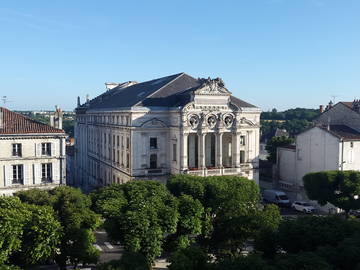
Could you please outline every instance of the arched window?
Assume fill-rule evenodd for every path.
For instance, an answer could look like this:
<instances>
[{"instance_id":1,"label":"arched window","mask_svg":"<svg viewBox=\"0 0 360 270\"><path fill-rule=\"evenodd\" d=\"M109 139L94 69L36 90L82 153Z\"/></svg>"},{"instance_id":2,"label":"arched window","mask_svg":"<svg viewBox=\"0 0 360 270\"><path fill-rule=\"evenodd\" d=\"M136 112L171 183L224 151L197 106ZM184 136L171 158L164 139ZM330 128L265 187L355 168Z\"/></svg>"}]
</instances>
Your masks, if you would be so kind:
<instances>
[{"instance_id":1,"label":"arched window","mask_svg":"<svg viewBox=\"0 0 360 270\"><path fill-rule=\"evenodd\" d=\"M157 167L157 154L151 154L150 157L150 169L156 169Z\"/></svg>"}]
</instances>

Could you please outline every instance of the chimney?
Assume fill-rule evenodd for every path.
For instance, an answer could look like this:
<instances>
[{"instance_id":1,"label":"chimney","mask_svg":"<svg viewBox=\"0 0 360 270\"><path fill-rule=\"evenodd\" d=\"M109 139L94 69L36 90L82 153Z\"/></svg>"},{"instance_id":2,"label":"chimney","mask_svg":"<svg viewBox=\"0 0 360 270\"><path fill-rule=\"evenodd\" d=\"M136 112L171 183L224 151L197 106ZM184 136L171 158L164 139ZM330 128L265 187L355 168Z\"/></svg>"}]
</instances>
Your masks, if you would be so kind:
<instances>
[{"instance_id":1,"label":"chimney","mask_svg":"<svg viewBox=\"0 0 360 270\"><path fill-rule=\"evenodd\" d=\"M327 130L330 131L330 127L331 119L332 118L328 117Z\"/></svg>"},{"instance_id":2,"label":"chimney","mask_svg":"<svg viewBox=\"0 0 360 270\"><path fill-rule=\"evenodd\" d=\"M357 100L355 98L352 104L352 109L357 112L360 112L360 100Z\"/></svg>"},{"instance_id":3,"label":"chimney","mask_svg":"<svg viewBox=\"0 0 360 270\"><path fill-rule=\"evenodd\" d=\"M324 106L322 105L320 105L319 108L320 113L323 113L324 111Z\"/></svg>"},{"instance_id":4,"label":"chimney","mask_svg":"<svg viewBox=\"0 0 360 270\"><path fill-rule=\"evenodd\" d=\"M61 109L56 105L55 107L55 111L54 115L51 115L50 118L50 125L55 128L60 129L62 129L63 113Z\"/></svg>"},{"instance_id":5,"label":"chimney","mask_svg":"<svg viewBox=\"0 0 360 270\"><path fill-rule=\"evenodd\" d=\"M86 97L86 103L89 103L90 101L89 94L87 94Z\"/></svg>"},{"instance_id":6,"label":"chimney","mask_svg":"<svg viewBox=\"0 0 360 270\"><path fill-rule=\"evenodd\" d=\"M81 105L80 101L80 97L78 95L77 100L77 107L80 107Z\"/></svg>"},{"instance_id":7,"label":"chimney","mask_svg":"<svg viewBox=\"0 0 360 270\"><path fill-rule=\"evenodd\" d=\"M1 108L0 109L0 129L4 128L4 127L3 112Z\"/></svg>"}]
</instances>

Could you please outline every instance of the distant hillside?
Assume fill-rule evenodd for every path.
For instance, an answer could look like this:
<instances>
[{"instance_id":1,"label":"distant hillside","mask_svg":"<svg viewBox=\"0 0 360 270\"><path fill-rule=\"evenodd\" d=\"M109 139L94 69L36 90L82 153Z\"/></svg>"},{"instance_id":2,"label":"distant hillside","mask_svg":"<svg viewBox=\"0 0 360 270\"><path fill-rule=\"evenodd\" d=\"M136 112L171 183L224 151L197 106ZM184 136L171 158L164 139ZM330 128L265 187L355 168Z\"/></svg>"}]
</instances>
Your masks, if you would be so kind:
<instances>
[{"instance_id":1,"label":"distant hillside","mask_svg":"<svg viewBox=\"0 0 360 270\"><path fill-rule=\"evenodd\" d=\"M275 109L271 111L261 113L261 142L269 139L274 135L277 128L281 129L285 129L289 133L290 137L293 137L300 133L312 125L312 120L317 117L320 113L318 109L294 108L296 109L289 109L285 111L280 112Z\"/></svg>"}]
</instances>

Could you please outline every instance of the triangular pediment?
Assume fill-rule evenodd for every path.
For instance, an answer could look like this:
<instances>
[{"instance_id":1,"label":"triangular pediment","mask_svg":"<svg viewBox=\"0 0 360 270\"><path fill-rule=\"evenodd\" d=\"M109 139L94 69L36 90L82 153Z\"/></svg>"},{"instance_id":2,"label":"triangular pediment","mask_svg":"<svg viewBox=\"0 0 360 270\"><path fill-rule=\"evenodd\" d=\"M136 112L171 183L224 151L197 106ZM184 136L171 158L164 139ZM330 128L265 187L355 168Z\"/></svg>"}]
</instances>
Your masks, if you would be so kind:
<instances>
[{"instance_id":1,"label":"triangular pediment","mask_svg":"<svg viewBox=\"0 0 360 270\"><path fill-rule=\"evenodd\" d=\"M199 80L201 84L198 89L194 91L195 95L231 95L231 92L226 88L224 83L222 79L218 78L214 79L209 78L207 79L199 79Z\"/></svg>"},{"instance_id":2,"label":"triangular pediment","mask_svg":"<svg viewBox=\"0 0 360 270\"><path fill-rule=\"evenodd\" d=\"M152 118L154 119L151 119L145 122L141 125L141 127L152 128L160 128L167 127L167 125L162 121L156 118Z\"/></svg>"}]
</instances>

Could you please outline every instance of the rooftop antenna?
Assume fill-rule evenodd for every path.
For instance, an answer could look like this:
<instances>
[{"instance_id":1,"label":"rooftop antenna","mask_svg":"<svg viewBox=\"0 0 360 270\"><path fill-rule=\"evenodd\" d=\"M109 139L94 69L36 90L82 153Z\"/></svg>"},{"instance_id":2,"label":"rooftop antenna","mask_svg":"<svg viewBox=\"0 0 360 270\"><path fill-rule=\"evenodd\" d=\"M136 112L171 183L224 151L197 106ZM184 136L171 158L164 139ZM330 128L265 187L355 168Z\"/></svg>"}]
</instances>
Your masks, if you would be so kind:
<instances>
[{"instance_id":1,"label":"rooftop antenna","mask_svg":"<svg viewBox=\"0 0 360 270\"><path fill-rule=\"evenodd\" d=\"M335 104L336 98L337 97L339 96L335 95L332 95L331 97L334 104Z\"/></svg>"},{"instance_id":2,"label":"rooftop antenna","mask_svg":"<svg viewBox=\"0 0 360 270\"><path fill-rule=\"evenodd\" d=\"M6 96L2 96L1 99L2 103L3 101L4 107L6 103L11 102L13 101L8 100L8 97Z\"/></svg>"}]
</instances>

